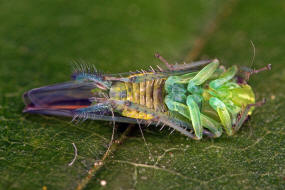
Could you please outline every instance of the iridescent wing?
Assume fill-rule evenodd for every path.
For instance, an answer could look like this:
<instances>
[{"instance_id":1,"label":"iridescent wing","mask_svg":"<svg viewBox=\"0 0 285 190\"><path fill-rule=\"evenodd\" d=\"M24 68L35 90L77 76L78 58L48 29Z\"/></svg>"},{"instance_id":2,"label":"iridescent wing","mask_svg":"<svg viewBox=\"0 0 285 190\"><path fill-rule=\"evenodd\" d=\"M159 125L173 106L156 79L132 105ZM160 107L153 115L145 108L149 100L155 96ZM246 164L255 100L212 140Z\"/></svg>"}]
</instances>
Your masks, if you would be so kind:
<instances>
[{"instance_id":1,"label":"iridescent wing","mask_svg":"<svg viewBox=\"0 0 285 190\"><path fill-rule=\"evenodd\" d=\"M86 107L91 105L91 101L89 100L93 95L91 90L97 87L93 83L87 82L70 81L68 82L47 86L42 87L33 89L23 94L23 99L26 106L23 112L36 113L47 113L55 115L69 115L71 110L77 109L82 107Z\"/></svg>"}]
</instances>

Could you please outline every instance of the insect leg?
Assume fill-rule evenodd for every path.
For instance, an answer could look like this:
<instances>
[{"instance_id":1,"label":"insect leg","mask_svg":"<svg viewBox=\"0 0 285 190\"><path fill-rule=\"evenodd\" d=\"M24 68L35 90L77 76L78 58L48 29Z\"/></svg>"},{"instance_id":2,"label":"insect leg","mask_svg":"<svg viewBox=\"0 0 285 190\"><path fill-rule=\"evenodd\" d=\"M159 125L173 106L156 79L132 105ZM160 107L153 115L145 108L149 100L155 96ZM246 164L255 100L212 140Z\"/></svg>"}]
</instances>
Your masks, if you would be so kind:
<instances>
[{"instance_id":1,"label":"insect leg","mask_svg":"<svg viewBox=\"0 0 285 190\"><path fill-rule=\"evenodd\" d=\"M221 136L223 131L221 126L218 122L203 114L201 114L201 118L202 126L203 126L209 130L210 132L210 137L216 138Z\"/></svg>"},{"instance_id":2,"label":"insect leg","mask_svg":"<svg viewBox=\"0 0 285 190\"><path fill-rule=\"evenodd\" d=\"M191 79L188 84L187 90L192 93L200 93L198 88L199 88L198 86L202 84L208 79L211 77L218 67L219 63L220 62L216 59L211 62L211 63L206 66L194 76L195 77Z\"/></svg>"},{"instance_id":3,"label":"insect leg","mask_svg":"<svg viewBox=\"0 0 285 190\"><path fill-rule=\"evenodd\" d=\"M110 103L115 106L124 106L128 109L133 110L137 110L135 111L141 112L152 115L153 117L152 121L159 123L159 122L164 124L189 137L196 140L200 140L197 137L182 127L181 123L183 122L176 118L174 118L166 114L161 112L157 112L144 106L142 106L138 104L133 103L129 101L115 100L110 100Z\"/></svg>"},{"instance_id":4,"label":"insect leg","mask_svg":"<svg viewBox=\"0 0 285 190\"><path fill-rule=\"evenodd\" d=\"M249 111L250 111L252 107L259 107L263 105L264 103L265 105L266 100L264 99L261 101L257 102L254 104L248 104L244 110L239 117L237 122L235 126L234 127L234 132L237 132L245 121L247 119Z\"/></svg>"},{"instance_id":5,"label":"insect leg","mask_svg":"<svg viewBox=\"0 0 285 190\"><path fill-rule=\"evenodd\" d=\"M236 74L238 70L236 66L232 66L232 67L228 69L225 73L223 73L221 77L215 80L211 81L209 85L211 87L209 88L215 89L219 88L221 86L225 83L232 79Z\"/></svg>"},{"instance_id":6,"label":"insect leg","mask_svg":"<svg viewBox=\"0 0 285 190\"><path fill-rule=\"evenodd\" d=\"M116 116L114 115L114 111L116 111L115 107L113 107L110 103L110 101L106 100L108 101L94 105L84 108L77 109L71 112L67 115L67 114L64 116L73 116L73 120L77 119L77 118L85 120L88 119L94 120L109 121L124 123L137 124L137 120L136 118L132 118L120 116ZM151 125L149 124L153 123L148 120L146 120L140 119L140 123L143 124L147 124ZM108 115L106 114L107 112L108 114Z\"/></svg>"},{"instance_id":7,"label":"insect leg","mask_svg":"<svg viewBox=\"0 0 285 190\"><path fill-rule=\"evenodd\" d=\"M201 122L201 115L198 104L195 101L193 97L193 95L189 95L186 102L189 110L191 119L195 134L198 139L200 139L202 138L203 128Z\"/></svg>"},{"instance_id":8,"label":"insect leg","mask_svg":"<svg viewBox=\"0 0 285 190\"><path fill-rule=\"evenodd\" d=\"M211 137L217 137L221 136L222 132L222 128L220 124L216 121L205 115L201 113L201 120L202 126L208 129L209 131L203 130L203 134L207 135ZM187 106L181 103L173 101L172 99L167 96L165 101L168 107L171 111L174 111L182 115L190 121L192 120L189 110ZM191 126L187 127L189 128ZM191 124L187 124L189 125Z\"/></svg>"},{"instance_id":9,"label":"insect leg","mask_svg":"<svg viewBox=\"0 0 285 190\"><path fill-rule=\"evenodd\" d=\"M163 58L160 54L156 53L155 56L157 58L163 62L170 71L177 71L191 69L201 66L211 63L214 60L205 60L194 62L193 62L186 64L187 63L181 64L176 64L172 65L168 63L166 59Z\"/></svg>"},{"instance_id":10,"label":"insect leg","mask_svg":"<svg viewBox=\"0 0 285 190\"><path fill-rule=\"evenodd\" d=\"M227 109L225 104L222 101L215 97L211 97L209 101L210 106L217 112L220 118L222 125L223 125L226 132L229 136L233 135L232 127L232 123L230 115Z\"/></svg>"},{"instance_id":11,"label":"insect leg","mask_svg":"<svg viewBox=\"0 0 285 190\"><path fill-rule=\"evenodd\" d=\"M157 58L164 63L165 63L166 67L170 70L172 70L172 65L169 64L167 60L162 57L159 53L155 53L155 57Z\"/></svg>"},{"instance_id":12,"label":"insect leg","mask_svg":"<svg viewBox=\"0 0 285 190\"><path fill-rule=\"evenodd\" d=\"M247 80L247 82L250 78L250 76L254 74L258 74L260 72L268 70L271 70L271 64L269 64L266 66L261 68L256 70L257 69L245 68L241 69L244 70L245 76L245 80Z\"/></svg>"},{"instance_id":13,"label":"insect leg","mask_svg":"<svg viewBox=\"0 0 285 190\"><path fill-rule=\"evenodd\" d=\"M193 78L192 76L195 71L193 68L196 67L207 64L212 63L214 63L214 65L219 64L217 59L213 60L210 60L195 62L187 64L182 64L170 65L168 66L172 68L167 71L163 71L155 73L154 72L150 72L141 74L125 73L123 74L125 75L129 74L130 76L123 77L119 74L115 75L104 75L103 78L105 82L116 81L126 82L137 83L154 80L157 79L166 78L170 76L180 75L182 75L178 77L182 77L184 81L188 78ZM205 74L205 76L208 76L207 79L213 74L211 73L209 74L205 72L201 73L200 77L202 76L201 75ZM207 65L206 68L208 68ZM215 68L214 71L216 70Z\"/></svg>"},{"instance_id":14,"label":"insect leg","mask_svg":"<svg viewBox=\"0 0 285 190\"><path fill-rule=\"evenodd\" d=\"M93 105L83 108L76 109L74 112L78 114L82 113L93 112L100 112L108 110L110 110L110 106L109 106L107 101Z\"/></svg>"}]
</instances>

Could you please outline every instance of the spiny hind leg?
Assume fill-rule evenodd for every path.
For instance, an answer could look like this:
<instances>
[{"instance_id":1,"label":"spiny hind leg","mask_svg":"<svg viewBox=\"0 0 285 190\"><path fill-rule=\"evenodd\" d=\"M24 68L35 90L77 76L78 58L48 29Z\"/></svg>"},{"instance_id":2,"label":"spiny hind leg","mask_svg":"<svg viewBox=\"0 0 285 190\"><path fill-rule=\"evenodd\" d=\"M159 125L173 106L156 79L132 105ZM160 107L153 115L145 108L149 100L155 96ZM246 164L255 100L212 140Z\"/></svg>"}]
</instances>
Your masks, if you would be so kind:
<instances>
[{"instance_id":1,"label":"spiny hind leg","mask_svg":"<svg viewBox=\"0 0 285 190\"><path fill-rule=\"evenodd\" d=\"M122 107L122 106L128 109L133 110L147 114L152 115L153 119L150 120L157 123L161 123L170 127L177 131L178 131L184 135L196 140L200 140L197 137L186 129L182 127L181 123L183 122L176 118L174 118L170 116L160 112L155 112L157 111L148 108L144 106L139 105L129 101L115 100L110 100L110 102L113 106L117 107Z\"/></svg>"},{"instance_id":2,"label":"spiny hind leg","mask_svg":"<svg viewBox=\"0 0 285 190\"><path fill-rule=\"evenodd\" d=\"M98 105L90 106L86 108L81 108L74 111L74 116L73 120L77 119L81 119L86 120L86 119L97 120L110 121L115 122L130 123L137 124L139 119L132 118L106 115L98 113L98 112L106 110L109 111L113 108L116 113L116 107L124 106L132 110L136 110L137 111L142 112L153 115L153 120L139 120L140 124L154 124L158 125L162 122L162 125L166 125L193 139L198 140L198 138L188 130L192 128L190 124L186 123L183 121L165 114L156 112L143 106L128 101L110 100L109 101ZM212 137L217 137L221 134L219 129L217 125L210 119L202 115L202 123L207 121L207 125L205 127L209 129L209 131L203 129L203 134Z\"/></svg>"},{"instance_id":3,"label":"spiny hind leg","mask_svg":"<svg viewBox=\"0 0 285 190\"><path fill-rule=\"evenodd\" d=\"M88 119L93 120L107 121L123 123L137 124L139 119L126 117L120 116L115 116L114 113L116 110L114 106L113 108L109 101L105 101L105 102L100 103L90 106L84 108L80 108L73 111L73 121L78 119L81 120L81 119L84 121ZM140 120L140 123L143 124L148 124L148 121L146 120Z\"/></svg>"},{"instance_id":4,"label":"spiny hind leg","mask_svg":"<svg viewBox=\"0 0 285 190\"><path fill-rule=\"evenodd\" d=\"M206 65L212 62L214 60L204 60L195 62L180 64L174 64L174 65L167 63L169 62L158 53L155 53L155 57L157 58L165 64L168 70L173 71L178 71L191 69L201 66Z\"/></svg>"},{"instance_id":5,"label":"spiny hind leg","mask_svg":"<svg viewBox=\"0 0 285 190\"><path fill-rule=\"evenodd\" d=\"M84 121L88 119L92 119L93 115L97 118L99 114L100 115L104 116L105 113L111 113L112 111L112 109L108 103L109 102L102 102L104 103L100 103L83 108L75 109L73 112L74 116L72 121L76 120L77 119L82 119ZM94 117L93 119L95 119Z\"/></svg>"},{"instance_id":6,"label":"spiny hind leg","mask_svg":"<svg viewBox=\"0 0 285 190\"><path fill-rule=\"evenodd\" d=\"M109 152L112 144L113 144L116 126L115 123L116 123L115 118L116 120L113 109L107 101L106 102L100 103L86 107L87 108L81 108L74 110L74 116L73 121L76 119L83 119L83 121L87 120L88 119L97 119L101 117L99 116L103 116L102 119L103 119L104 115L106 120L108 118L109 121L112 121L113 125L112 135L111 137L107 151L108 152ZM104 113L107 113L105 112L111 113L111 116L105 116Z\"/></svg>"},{"instance_id":7,"label":"spiny hind leg","mask_svg":"<svg viewBox=\"0 0 285 190\"><path fill-rule=\"evenodd\" d=\"M263 100L258 102L254 104L251 104L247 105L243 112L238 116L238 120L233 129L234 129L234 132L237 132L241 127L246 120L248 116L248 114L252 107L259 107L263 105L263 103L264 105L266 101L264 98Z\"/></svg>"}]
</instances>

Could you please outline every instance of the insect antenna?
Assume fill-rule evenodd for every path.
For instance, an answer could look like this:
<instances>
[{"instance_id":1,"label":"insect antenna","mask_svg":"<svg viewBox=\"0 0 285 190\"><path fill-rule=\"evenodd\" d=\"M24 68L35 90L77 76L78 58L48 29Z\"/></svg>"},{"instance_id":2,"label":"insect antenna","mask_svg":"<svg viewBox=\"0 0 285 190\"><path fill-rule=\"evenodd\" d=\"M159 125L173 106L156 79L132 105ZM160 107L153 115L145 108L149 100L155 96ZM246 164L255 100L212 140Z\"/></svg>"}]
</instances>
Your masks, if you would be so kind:
<instances>
[{"instance_id":1,"label":"insect antenna","mask_svg":"<svg viewBox=\"0 0 285 190\"><path fill-rule=\"evenodd\" d=\"M254 64L255 57L256 53L256 49L254 44L252 40L250 40L251 45L253 49L253 55L251 59L251 63L250 68L253 68Z\"/></svg>"},{"instance_id":2,"label":"insect antenna","mask_svg":"<svg viewBox=\"0 0 285 190\"><path fill-rule=\"evenodd\" d=\"M255 61L254 63L256 53L256 49L254 44L252 40L250 40L251 45L253 49L253 55L251 61L250 67L248 68L243 69L245 70L244 72L245 76L245 80L247 81L249 80L251 75L256 74L262 71L269 70L271 70L271 64L269 64L266 66L262 68L258 69L254 69L254 66L253 68Z\"/></svg>"}]
</instances>

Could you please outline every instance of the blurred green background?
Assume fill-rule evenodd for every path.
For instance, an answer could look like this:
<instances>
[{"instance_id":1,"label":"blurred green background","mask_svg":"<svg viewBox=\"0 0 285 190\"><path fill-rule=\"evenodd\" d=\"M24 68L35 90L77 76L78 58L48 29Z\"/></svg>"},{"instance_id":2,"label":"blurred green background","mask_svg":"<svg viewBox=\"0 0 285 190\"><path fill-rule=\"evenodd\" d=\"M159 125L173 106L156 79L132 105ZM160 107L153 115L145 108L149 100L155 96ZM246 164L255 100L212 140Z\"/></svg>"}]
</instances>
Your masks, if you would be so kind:
<instances>
[{"instance_id":1,"label":"blurred green background","mask_svg":"<svg viewBox=\"0 0 285 190\"><path fill-rule=\"evenodd\" d=\"M84 189L285 189L285 130L284 125L285 59L284 54L285 34L285 1L249 0L201 0L191 1L187 0L175 1L168 0L148 1L125 1L111 0L107 1L27 0L1 0L0 5L0 189L75 189L87 177L87 172L97 160L101 160L106 151L112 132L112 125L107 122L88 121L78 125L72 124L69 119L56 117L22 114L23 104L21 96L28 89L69 80L72 61L80 59L95 65L99 70L109 73L115 73L144 68L160 63L152 56L158 51L172 63L209 58L218 58L225 66L236 65L251 66L253 51L250 40L255 44L256 52L254 67L259 68L271 62L273 70L255 76L250 80L258 99L267 98L267 105L256 109L250 120L239 133L232 137L223 136L218 139L204 139L198 142L190 140L176 132L170 135L168 130L160 131L153 126L143 131L150 150L150 155L136 126L124 133L127 126L120 126L115 138L122 139L122 134L127 135L122 142L113 147L113 152L109 154L101 168L94 172L94 177L88 181ZM73 166L68 166L74 156L73 141L78 148L78 157Z\"/></svg>"}]
</instances>

